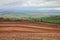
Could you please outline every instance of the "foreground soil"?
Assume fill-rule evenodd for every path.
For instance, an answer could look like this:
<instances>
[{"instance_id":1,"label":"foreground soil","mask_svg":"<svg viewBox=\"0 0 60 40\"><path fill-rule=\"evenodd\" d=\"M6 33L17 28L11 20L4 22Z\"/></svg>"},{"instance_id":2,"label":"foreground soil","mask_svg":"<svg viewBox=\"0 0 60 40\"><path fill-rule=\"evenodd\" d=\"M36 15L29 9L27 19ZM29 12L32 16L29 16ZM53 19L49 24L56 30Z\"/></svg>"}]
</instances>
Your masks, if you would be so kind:
<instances>
[{"instance_id":1,"label":"foreground soil","mask_svg":"<svg viewBox=\"0 0 60 40\"><path fill-rule=\"evenodd\" d=\"M0 40L60 40L60 25L56 24L48 23L39 22L41 23L35 22L0 22Z\"/></svg>"}]
</instances>

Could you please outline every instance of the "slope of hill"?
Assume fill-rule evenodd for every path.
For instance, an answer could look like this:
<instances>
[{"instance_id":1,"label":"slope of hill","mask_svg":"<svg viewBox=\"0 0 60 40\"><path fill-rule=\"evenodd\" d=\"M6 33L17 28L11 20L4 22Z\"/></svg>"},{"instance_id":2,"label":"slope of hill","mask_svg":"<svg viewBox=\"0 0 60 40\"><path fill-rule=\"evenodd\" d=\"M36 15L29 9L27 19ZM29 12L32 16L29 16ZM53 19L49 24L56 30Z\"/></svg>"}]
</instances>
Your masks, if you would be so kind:
<instances>
[{"instance_id":1,"label":"slope of hill","mask_svg":"<svg viewBox=\"0 0 60 40\"><path fill-rule=\"evenodd\" d=\"M26 17L28 16L24 17L16 17L12 16L2 17L1 16L0 21L22 21L35 22L42 22L51 23L55 23L60 24L60 15L56 15L56 16L44 17L36 17L38 18L34 17Z\"/></svg>"}]
</instances>

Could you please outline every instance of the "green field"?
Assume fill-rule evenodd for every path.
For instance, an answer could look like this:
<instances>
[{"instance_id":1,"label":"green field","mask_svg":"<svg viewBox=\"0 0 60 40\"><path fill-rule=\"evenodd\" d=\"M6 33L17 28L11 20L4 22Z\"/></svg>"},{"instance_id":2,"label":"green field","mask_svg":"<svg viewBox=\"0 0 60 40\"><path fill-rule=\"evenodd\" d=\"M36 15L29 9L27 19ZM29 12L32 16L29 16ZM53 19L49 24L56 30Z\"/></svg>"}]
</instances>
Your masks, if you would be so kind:
<instances>
[{"instance_id":1,"label":"green field","mask_svg":"<svg viewBox=\"0 0 60 40\"><path fill-rule=\"evenodd\" d=\"M44 22L51 23L55 23L60 24L60 15L56 15L56 16L45 17L35 18L31 17L23 18L8 18L10 17L6 18L0 18L0 21L24 21L35 22Z\"/></svg>"}]
</instances>

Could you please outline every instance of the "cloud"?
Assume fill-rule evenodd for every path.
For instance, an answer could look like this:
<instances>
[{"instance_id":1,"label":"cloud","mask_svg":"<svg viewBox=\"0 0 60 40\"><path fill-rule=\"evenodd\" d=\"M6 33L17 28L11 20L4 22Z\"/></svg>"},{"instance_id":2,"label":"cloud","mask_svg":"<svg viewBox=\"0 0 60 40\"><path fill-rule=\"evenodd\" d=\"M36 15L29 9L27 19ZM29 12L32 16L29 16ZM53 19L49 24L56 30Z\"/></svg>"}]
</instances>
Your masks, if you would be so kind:
<instances>
[{"instance_id":1,"label":"cloud","mask_svg":"<svg viewBox=\"0 0 60 40\"><path fill-rule=\"evenodd\" d=\"M60 10L60 8L57 8L60 7L60 0L0 0L0 8L30 8L31 6L33 9L34 7L42 7L42 8L39 8L39 10L43 10L44 9L44 10L47 9L47 10L53 10L54 9L54 10ZM54 8L48 8L48 7L54 7ZM46 7L46 8L43 8L43 7ZM38 8L35 8L35 9L38 9ZM55 7L57 7L56 9Z\"/></svg>"},{"instance_id":2,"label":"cloud","mask_svg":"<svg viewBox=\"0 0 60 40\"><path fill-rule=\"evenodd\" d=\"M39 10L60 10L60 8L39 8L41 9L36 9Z\"/></svg>"},{"instance_id":3,"label":"cloud","mask_svg":"<svg viewBox=\"0 0 60 40\"><path fill-rule=\"evenodd\" d=\"M6 3L10 3L15 1L13 0L0 0L0 5L2 5Z\"/></svg>"}]
</instances>

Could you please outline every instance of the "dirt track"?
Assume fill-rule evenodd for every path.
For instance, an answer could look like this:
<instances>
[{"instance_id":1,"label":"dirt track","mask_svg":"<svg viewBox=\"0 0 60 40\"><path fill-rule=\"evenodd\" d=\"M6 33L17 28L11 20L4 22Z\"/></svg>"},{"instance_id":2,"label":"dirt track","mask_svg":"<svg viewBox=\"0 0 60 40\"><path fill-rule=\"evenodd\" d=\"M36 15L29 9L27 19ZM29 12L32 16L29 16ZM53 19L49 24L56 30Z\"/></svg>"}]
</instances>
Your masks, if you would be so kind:
<instances>
[{"instance_id":1,"label":"dirt track","mask_svg":"<svg viewBox=\"0 0 60 40\"><path fill-rule=\"evenodd\" d=\"M32 22L34 23L30 22L0 22L0 40L60 40L60 25L47 23L38 23Z\"/></svg>"}]
</instances>

